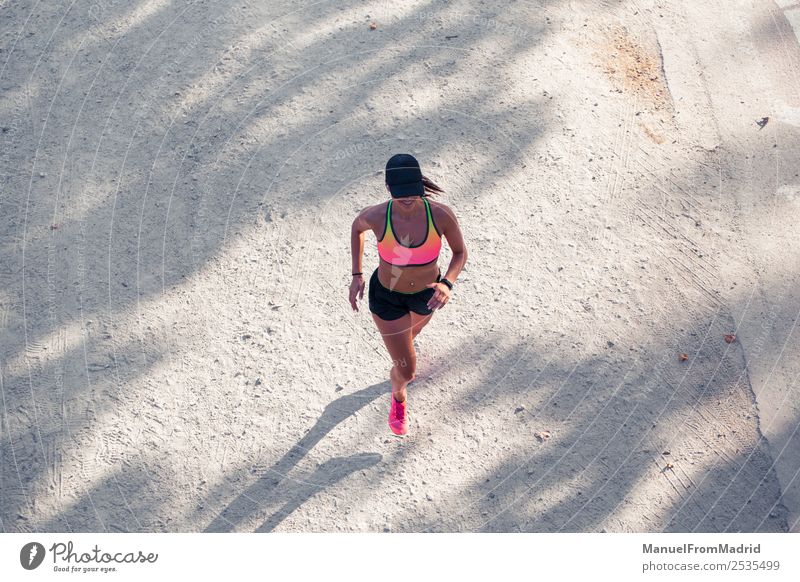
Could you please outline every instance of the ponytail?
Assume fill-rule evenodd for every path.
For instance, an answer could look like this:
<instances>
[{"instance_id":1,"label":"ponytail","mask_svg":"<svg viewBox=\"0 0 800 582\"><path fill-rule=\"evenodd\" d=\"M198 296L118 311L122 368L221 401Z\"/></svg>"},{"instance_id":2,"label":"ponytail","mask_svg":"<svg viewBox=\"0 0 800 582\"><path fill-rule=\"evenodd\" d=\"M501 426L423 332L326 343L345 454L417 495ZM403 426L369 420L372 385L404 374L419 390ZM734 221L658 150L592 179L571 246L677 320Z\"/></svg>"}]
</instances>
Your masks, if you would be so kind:
<instances>
[{"instance_id":1,"label":"ponytail","mask_svg":"<svg viewBox=\"0 0 800 582\"><path fill-rule=\"evenodd\" d=\"M422 181L424 189L423 196L426 197L432 194L437 194L442 193L445 191L437 185L428 178L422 175Z\"/></svg>"}]
</instances>

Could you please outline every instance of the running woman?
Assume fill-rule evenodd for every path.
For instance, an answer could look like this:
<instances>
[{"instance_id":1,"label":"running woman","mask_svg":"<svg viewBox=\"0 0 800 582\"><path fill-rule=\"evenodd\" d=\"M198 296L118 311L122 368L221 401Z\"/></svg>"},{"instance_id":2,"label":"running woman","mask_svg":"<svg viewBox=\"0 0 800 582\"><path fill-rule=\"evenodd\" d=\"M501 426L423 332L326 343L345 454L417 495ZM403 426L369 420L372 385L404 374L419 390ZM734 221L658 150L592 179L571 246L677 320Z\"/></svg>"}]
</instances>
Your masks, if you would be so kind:
<instances>
[{"instance_id":1,"label":"running woman","mask_svg":"<svg viewBox=\"0 0 800 582\"><path fill-rule=\"evenodd\" d=\"M386 164L386 186L392 200L363 209L356 217L351 227L352 279L349 292L349 300L353 310L358 311L357 298L363 298L365 283L362 270L365 231L372 230L376 237L380 261L369 282L368 298L369 308L393 363L390 373L392 396L388 423L393 433L405 436L408 427L406 411L408 383L416 377L416 356L413 340L430 320L434 311L448 304L454 283L467 260L467 253L458 223L452 211L446 205L428 200L429 195L444 191L423 175L416 159L408 154L396 154ZM446 238L452 252L452 258L444 278L438 264L442 235Z\"/></svg>"}]
</instances>

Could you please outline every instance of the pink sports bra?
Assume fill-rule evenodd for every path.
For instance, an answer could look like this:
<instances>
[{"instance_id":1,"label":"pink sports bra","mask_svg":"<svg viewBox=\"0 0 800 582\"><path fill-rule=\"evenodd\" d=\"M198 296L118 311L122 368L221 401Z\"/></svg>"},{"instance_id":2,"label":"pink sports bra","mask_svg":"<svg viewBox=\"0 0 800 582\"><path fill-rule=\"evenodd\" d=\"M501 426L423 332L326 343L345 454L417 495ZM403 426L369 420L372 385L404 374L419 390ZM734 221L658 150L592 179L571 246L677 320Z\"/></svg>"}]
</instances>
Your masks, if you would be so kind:
<instances>
[{"instance_id":1,"label":"pink sports bra","mask_svg":"<svg viewBox=\"0 0 800 582\"><path fill-rule=\"evenodd\" d=\"M419 266L431 263L437 260L441 247L441 236L433 220L432 213L428 201L423 197L426 209L427 221L427 231L425 240L421 244L414 246L406 246L400 243L396 238L392 228L391 217L392 199L387 206L387 212L383 236L377 243L379 255L387 263L397 266Z\"/></svg>"}]
</instances>

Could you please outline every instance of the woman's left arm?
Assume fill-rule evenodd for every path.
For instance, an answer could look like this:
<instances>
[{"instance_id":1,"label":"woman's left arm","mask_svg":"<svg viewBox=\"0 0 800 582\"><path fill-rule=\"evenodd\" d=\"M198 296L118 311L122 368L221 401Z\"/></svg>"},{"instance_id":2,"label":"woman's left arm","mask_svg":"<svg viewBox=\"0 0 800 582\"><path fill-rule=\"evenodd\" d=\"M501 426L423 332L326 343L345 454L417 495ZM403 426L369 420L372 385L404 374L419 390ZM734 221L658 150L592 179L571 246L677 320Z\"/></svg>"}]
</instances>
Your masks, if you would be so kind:
<instances>
[{"instance_id":1,"label":"woman's left arm","mask_svg":"<svg viewBox=\"0 0 800 582\"><path fill-rule=\"evenodd\" d=\"M453 284L465 265L468 254L458 222L455 216L449 208L444 207L445 213L444 219L438 222L442 234L447 240L452 252L451 260L444 278ZM439 282L427 285L437 290L427 304L430 309L437 309L445 305L449 299L450 289L443 283Z\"/></svg>"}]
</instances>

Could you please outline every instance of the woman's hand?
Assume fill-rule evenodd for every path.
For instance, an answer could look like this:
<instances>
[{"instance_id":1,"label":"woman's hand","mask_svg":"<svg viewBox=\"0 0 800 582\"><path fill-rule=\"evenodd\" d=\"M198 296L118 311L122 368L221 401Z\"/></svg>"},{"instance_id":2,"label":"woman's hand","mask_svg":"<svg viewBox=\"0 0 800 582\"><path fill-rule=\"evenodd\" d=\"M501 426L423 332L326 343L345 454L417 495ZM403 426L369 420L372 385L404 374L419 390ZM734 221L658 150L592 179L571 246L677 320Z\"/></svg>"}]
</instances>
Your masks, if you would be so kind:
<instances>
[{"instance_id":1,"label":"woman's hand","mask_svg":"<svg viewBox=\"0 0 800 582\"><path fill-rule=\"evenodd\" d=\"M365 284L364 277L361 275L352 276L352 280L349 291L349 299L351 306L354 311L358 311L356 299L363 299Z\"/></svg>"},{"instance_id":2,"label":"woman's hand","mask_svg":"<svg viewBox=\"0 0 800 582\"><path fill-rule=\"evenodd\" d=\"M427 303L427 308L434 310L439 309L445 305L449 300L451 291L444 283L436 282L427 285L428 288L434 288L435 292L431 298Z\"/></svg>"}]
</instances>

